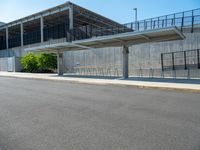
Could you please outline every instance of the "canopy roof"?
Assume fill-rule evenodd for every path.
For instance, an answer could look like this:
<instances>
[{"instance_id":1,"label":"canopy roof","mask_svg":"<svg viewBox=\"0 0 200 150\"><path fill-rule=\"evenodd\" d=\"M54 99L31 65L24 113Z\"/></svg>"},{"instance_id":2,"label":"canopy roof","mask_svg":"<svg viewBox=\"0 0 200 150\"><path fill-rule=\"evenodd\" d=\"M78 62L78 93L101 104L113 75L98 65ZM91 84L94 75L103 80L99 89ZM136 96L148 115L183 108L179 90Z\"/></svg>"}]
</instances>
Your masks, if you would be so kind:
<instances>
[{"instance_id":1,"label":"canopy roof","mask_svg":"<svg viewBox=\"0 0 200 150\"><path fill-rule=\"evenodd\" d=\"M184 35L175 27L168 27L170 28L165 28L152 30L148 30L140 32L130 32L113 35L105 36L95 37L88 39L80 40L69 42L59 43L55 44L43 45L35 47L27 48L24 50L29 51L64 51L83 50L96 48L111 47L115 47L125 45L129 45L127 46L134 45L144 43L154 42L158 42L176 40L184 39Z\"/></svg>"}]
</instances>

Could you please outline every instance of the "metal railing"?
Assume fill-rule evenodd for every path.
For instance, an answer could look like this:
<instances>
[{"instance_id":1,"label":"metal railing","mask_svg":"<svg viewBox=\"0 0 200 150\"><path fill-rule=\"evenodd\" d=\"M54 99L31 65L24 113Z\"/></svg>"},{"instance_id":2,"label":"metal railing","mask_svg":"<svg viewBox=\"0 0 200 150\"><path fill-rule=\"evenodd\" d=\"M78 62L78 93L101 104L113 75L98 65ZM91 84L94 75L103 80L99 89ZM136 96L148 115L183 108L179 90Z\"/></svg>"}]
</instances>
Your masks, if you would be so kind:
<instances>
[{"instance_id":1,"label":"metal railing","mask_svg":"<svg viewBox=\"0 0 200 150\"><path fill-rule=\"evenodd\" d=\"M200 49L195 49L197 50L188 50L175 52L163 53L161 55L161 64L162 70L176 70L185 69L196 68L200 69Z\"/></svg>"},{"instance_id":2,"label":"metal railing","mask_svg":"<svg viewBox=\"0 0 200 150\"><path fill-rule=\"evenodd\" d=\"M152 30L162 28L177 26L182 32L184 28L189 28L192 33L196 27L195 25L199 25L200 23L200 8L196 9L179 13L176 13L168 15L157 17L129 23L117 26L110 26L98 28L95 28L90 25L80 28L75 28L69 31L68 32L67 41L73 41L77 40L86 39L94 37L112 35L121 33L132 32L136 32L148 30Z\"/></svg>"}]
</instances>

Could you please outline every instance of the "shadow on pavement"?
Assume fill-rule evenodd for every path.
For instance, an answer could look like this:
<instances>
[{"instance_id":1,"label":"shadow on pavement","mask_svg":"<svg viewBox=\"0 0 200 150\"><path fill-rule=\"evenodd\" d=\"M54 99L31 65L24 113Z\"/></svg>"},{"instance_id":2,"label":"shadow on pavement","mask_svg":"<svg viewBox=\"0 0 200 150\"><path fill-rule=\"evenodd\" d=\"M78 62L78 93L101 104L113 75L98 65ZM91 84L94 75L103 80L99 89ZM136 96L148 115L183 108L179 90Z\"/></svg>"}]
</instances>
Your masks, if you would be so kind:
<instances>
[{"instance_id":1,"label":"shadow on pavement","mask_svg":"<svg viewBox=\"0 0 200 150\"><path fill-rule=\"evenodd\" d=\"M95 79L118 79L121 77L111 76L100 76L86 75L64 75L61 77L69 77L78 78L82 78Z\"/></svg>"},{"instance_id":2,"label":"shadow on pavement","mask_svg":"<svg viewBox=\"0 0 200 150\"><path fill-rule=\"evenodd\" d=\"M101 76L85 75L66 75L66 74L60 77L66 77L79 78L96 79L108 79L130 81L140 81L151 82L155 82L172 83L177 83L194 84L200 84L200 79L181 79L165 78L157 78L141 77L130 77L127 79L123 79L122 77L116 76ZM56 76L58 75L53 75Z\"/></svg>"},{"instance_id":3,"label":"shadow on pavement","mask_svg":"<svg viewBox=\"0 0 200 150\"><path fill-rule=\"evenodd\" d=\"M172 83L184 83L188 84L186 83L191 84L200 84L200 80L198 79L181 79L165 78L156 78L140 77L130 77L127 79L123 79L123 80L138 81L142 81L153 82L157 82Z\"/></svg>"}]
</instances>

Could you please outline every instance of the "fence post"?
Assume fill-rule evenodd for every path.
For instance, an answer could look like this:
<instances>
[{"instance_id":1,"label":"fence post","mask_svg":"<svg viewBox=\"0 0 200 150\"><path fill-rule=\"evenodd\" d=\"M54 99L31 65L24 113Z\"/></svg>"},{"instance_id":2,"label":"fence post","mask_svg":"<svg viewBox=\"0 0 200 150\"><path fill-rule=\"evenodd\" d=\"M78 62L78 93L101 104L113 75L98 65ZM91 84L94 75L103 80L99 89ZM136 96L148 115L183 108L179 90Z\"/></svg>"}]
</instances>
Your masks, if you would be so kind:
<instances>
[{"instance_id":1,"label":"fence post","mask_svg":"<svg viewBox=\"0 0 200 150\"><path fill-rule=\"evenodd\" d=\"M191 33L193 33L194 23L194 14L193 16L194 13L192 9L192 24Z\"/></svg>"},{"instance_id":2,"label":"fence post","mask_svg":"<svg viewBox=\"0 0 200 150\"><path fill-rule=\"evenodd\" d=\"M175 70L174 61L174 52L172 52L172 62L173 70Z\"/></svg>"},{"instance_id":3,"label":"fence post","mask_svg":"<svg viewBox=\"0 0 200 150\"><path fill-rule=\"evenodd\" d=\"M184 11L183 13L181 25L181 33L183 31L184 21Z\"/></svg>"},{"instance_id":4,"label":"fence post","mask_svg":"<svg viewBox=\"0 0 200 150\"><path fill-rule=\"evenodd\" d=\"M185 67L183 68L187 69L187 64L186 55L186 51L184 51L184 63Z\"/></svg>"},{"instance_id":5,"label":"fence post","mask_svg":"<svg viewBox=\"0 0 200 150\"><path fill-rule=\"evenodd\" d=\"M174 13L174 15L174 27L176 24L175 18L176 20L175 15Z\"/></svg>"},{"instance_id":6,"label":"fence post","mask_svg":"<svg viewBox=\"0 0 200 150\"><path fill-rule=\"evenodd\" d=\"M164 28L164 18L162 21L162 28Z\"/></svg>"},{"instance_id":7,"label":"fence post","mask_svg":"<svg viewBox=\"0 0 200 150\"><path fill-rule=\"evenodd\" d=\"M165 71L161 70L161 77L164 78L164 72Z\"/></svg>"},{"instance_id":8,"label":"fence post","mask_svg":"<svg viewBox=\"0 0 200 150\"><path fill-rule=\"evenodd\" d=\"M200 55L199 57L200 53L200 49L197 49L197 59L198 65L198 69L200 69Z\"/></svg>"},{"instance_id":9,"label":"fence post","mask_svg":"<svg viewBox=\"0 0 200 150\"><path fill-rule=\"evenodd\" d=\"M163 65L163 53L161 53L161 64L162 72L164 70Z\"/></svg>"}]
</instances>

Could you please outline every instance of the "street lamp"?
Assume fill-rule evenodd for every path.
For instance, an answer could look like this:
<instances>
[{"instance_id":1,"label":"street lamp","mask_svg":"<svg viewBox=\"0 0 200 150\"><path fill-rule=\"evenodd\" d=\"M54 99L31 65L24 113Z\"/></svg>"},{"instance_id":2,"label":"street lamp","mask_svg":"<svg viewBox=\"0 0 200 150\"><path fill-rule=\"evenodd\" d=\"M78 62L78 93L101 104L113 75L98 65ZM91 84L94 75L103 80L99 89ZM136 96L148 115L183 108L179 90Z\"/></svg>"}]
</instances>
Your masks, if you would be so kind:
<instances>
[{"instance_id":1,"label":"street lamp","mask_svg":"<svg viewBox=\"0 0 200 150\"><path fill-rule=\"evenodd\" d=\"M132 9L135 11L135 22L137 22L137 8Z\"/></svg>"}]
</instances>

